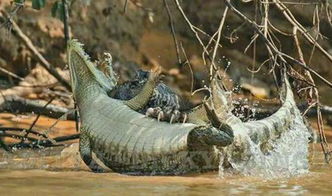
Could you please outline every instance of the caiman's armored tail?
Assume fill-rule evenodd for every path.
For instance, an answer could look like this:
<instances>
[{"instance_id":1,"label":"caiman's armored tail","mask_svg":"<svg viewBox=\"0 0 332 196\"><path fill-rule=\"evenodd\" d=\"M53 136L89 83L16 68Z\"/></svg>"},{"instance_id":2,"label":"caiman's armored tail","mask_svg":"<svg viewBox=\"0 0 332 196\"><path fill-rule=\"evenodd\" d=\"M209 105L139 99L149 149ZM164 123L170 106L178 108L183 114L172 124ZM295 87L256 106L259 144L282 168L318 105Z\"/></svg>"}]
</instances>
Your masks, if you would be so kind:
<instances>
[{"instance_id":1,"label":"caiman's armored tail","mask_svg":"<svg viewBox=\"0 0 332 196\"><path fill-rule=\"evenodd\" d=\"M301 116L295 105L290 87L286 80L286 95L283 105L276 113L265 119L258 121L243 123L228 111L231 106L223 108L223 103L228 102L222 89L216 90L214 105L215 112L207 118L207 113L204 107L196 108L195 112L188 115L189 123L175 123L159 122L155 119L147 117L133 110L142 107L149 98L152 93L157 80L156 75L152 75L139 94L131 100L125 101L113 99L107 95L107 91L113 89L112 82L108 82L109 78L99 71L89 59L77 41L71 40L68 47L68 59L74 96L77 102L81 117L80 153L83 160L94 172L102 171L97 163L92 158L92 152L108 167L117 172L127 173L157 175L170 174L177 174L215 170L219 169L220 155L216 148L226 146L225 151L243 154L237 146L247 147L245 141L241 139L241 132L248 133L250 139L256 143L264 142L270 139L277 139L281 132L289 131L289 125L293 123L294 116Z\"/></svg>"},{"instance_id":2,"label":"caiman's armored tail","mask_svg":"<svg viewBox=\"0 0 332 196\"><path fill-rule=\"evenodd\" d=\"M132 172L148 174L179 174L193 171L214 170L218 168L218 157L213 147L214 145L221 146L226 146L232 143L233 139L233 135L226 131L222 131L214 127L206 125L202 126L197 124L183 123L172 124L165 122L159 122L155 119L149 118L133 110L142 107L150 97L153 91L158 78L158 71L153 72L139 94L131 100L126 101L116 100L107 96L106 91L111 90L113 87L107 83L107 77L100 71L96 68L83 51L82 45L75 41L70 41L68 48L69 64L72 81L73 91L81 116L80 154L84 162L95 172L103 171L92 157L93 152L103 163L114 171L123 172Z\"/></svg>"}]
</instances>

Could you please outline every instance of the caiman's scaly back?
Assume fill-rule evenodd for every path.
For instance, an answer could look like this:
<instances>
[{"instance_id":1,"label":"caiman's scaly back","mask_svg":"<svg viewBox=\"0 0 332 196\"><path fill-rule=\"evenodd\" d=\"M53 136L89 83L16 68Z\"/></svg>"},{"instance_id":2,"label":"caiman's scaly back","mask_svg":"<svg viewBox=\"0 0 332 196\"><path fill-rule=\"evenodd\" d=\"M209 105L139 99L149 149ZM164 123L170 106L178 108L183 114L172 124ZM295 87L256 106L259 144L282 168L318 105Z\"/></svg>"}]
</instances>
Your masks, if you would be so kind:
<instances>
[{"instance_id":1,"label":"caiman's scaly back","mask_svg":"<svg viewBox=\"0 0 332 196\"><path fill-rule=\"evenodd\" d=\"M134 172L154 174L159 174L182 173L193 171L213 170L218 168L218 162L213 145L224 146L231 144L233 137L232 133L226 132L207 125L202 126L188 123L183 124L179 123L175 124L170 124L166 122L159 122L155 119L146 117L138 112L134 111L145 105L150 98L157 81L158 71L154 71L150 76L140 93L135 97L127 101L116 100L108 97L106 92L113 88L108 81L113 81L96 68L82 49L82 45L75 41L69 41L68 51L70 72L74 96L77 102L81 118L80 154L84 162L94 171L102 171L102 169L91 156L93 151L103 163L114 171L125 172ZM207 161L203 159L207 157Z\"/></svg>"},{"instance_id":2,"label":"caiman's scaly back","mask_svg":"<svg viewBox=\"0 0 332 196\"><path fill-rule=\"evenodd\" d=\"M248 133L249 139L258 144L271 140L277 140L282 133L290 130L295 118L302 118L296 106L290 86L285 75L285 91L282 107L274 114L267 118L257 121L244 123L228 111L229 107L223 108L222 105L227 99L221 88L211 88L218 93L212 93L216 99L212 101L217 112L209 114L215 119L211 119L207 113L200 108L188 116L190 123L178 123L170 124L166 122L159 122L155 119L146 117L135 111L146 104L153 92L157 79L157 74L152 74L140 93L132 99L127 101L116 100L107 96L107 91L113 90L112 78L109 78L96 68L77 41L71 40L68 47L68 57L73 93L78 105L81 118L81 132L79 144L79 148L82 159L94 172L104 171L91 156L93 152L108 167L117 172L154 175L171 174L180 174L190 172L199 172L219 169L220 153L215 147L226 147L222 151L240 162L246 162L250 156L238 156L244 154L250 143L242 137L242 133ZM219 126L227 122L227 126ZM226 119L221 119L224 115Z\"/></svg>"}]
</instances>

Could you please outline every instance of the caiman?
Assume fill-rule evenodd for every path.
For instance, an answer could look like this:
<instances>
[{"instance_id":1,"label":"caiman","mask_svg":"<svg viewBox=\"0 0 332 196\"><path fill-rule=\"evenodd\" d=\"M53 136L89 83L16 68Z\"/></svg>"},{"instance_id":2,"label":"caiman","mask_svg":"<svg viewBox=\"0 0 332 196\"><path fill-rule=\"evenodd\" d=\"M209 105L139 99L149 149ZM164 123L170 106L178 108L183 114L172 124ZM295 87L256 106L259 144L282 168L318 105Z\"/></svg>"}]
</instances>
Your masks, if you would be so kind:
<instances>
[{"instance_id":1,"label":"caiman","mask_svg":"<svg viewBox=\"0 0 332 196\"><path fill-rule=\"evenodd\" d=\"M285 76L283 99L283 105L276 113L265 119L257 121L244 123L232 114L224 93L216 84L213 89L213 96L211 101L215 110L214 117L232 127L231 130L224 126L217 126L209 113L201 107L197 108L188 115L188 123L176 123L160 122L156 119L147 117L137 111L145 106L152 94L158 79L158 74L152 71L141 92L129 100L119 100L109 97L107 93L115 88L114 80L96 68L84 51L81 44L74 39L68 42L68 57L73 95L79 109L81 121L79 148L80 154L84 162L93 172L101 172L105 171L92 157L92 153L102 162L113 171L122 173L144 175L177 175L186 173L210 171L219 169L221 148L228 147L223 150L237 150L239 146L247 147L245 143L241 138L241 132L246 131L253 142L257 143L275 139L291 125L294 118L300 114L295 104L290 86Z\"/></svg>"},{"instance_id":2,"label":"caiman","mask_svg":"<svg viewBox=\"0 0 332 196\"><path fill-rule=\"evenodd\" d=\"M137 111L148 116L154 117L161 121L176 122L184 122L186 119L186 115L185 111L190 108L188 102L186 102L178 95L167 85L160 81L157 83L152 95L150 99L146 105L142 109ZM112 98L123 100L128 100L136 96L142 89L144 85L147 81L149 77L150 72L141 70L138 70L134 79L126 82L122 84L116 86L109 94ZM112 63L109 66L109 72L114 72L112 68Z\"/></svg>"}]
</instances>

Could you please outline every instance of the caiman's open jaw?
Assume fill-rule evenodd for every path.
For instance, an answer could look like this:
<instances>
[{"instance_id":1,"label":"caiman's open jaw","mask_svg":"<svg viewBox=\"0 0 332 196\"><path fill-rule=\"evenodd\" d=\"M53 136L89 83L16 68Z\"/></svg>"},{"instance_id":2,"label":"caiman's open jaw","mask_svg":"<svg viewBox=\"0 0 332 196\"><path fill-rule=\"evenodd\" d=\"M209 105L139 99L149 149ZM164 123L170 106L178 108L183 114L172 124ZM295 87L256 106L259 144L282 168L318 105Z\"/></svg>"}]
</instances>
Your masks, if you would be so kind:
<instances>
[{"instance_id":1,"label":"caiman's open jaw","mask_svg":"<svg viewBox=\"0 0 332 196\"><path fill-rule=\"evenodd\" d=\"M77 41L70 41L68 49L69 65L71 73L74 97L84 101L77 103L80 110L82 124L81 128L80 153L85 163L94 171L99 171L99 168L92 158L92 151L107 166L117 172L130 172L153 175L170 174L176 174L214 170L219 168L220 153L216 151L215 146L223 147L232 144L233 139L237 137L237 133L242 131L248 132L252 140L258 142L275 138L274 136L288 130L287 125L299 112L292 112L297 110L289 84L285 76L285 87L286 91L283 105L276 113L265 119L258 121L244 123L227 111L222 114L218 110L225 101L224 92L217 89L218 99L214 100L219 121L231 126L234 131L234 136L228 130L224 131L209 125L208 118L201 113L193 116L204 120L198 120L182 124L178 123L172 124L157 121L156 119L148 118L132 109L140 107L153 91L154 79L151 78L140 94L127 102L110 98L106 93L99 93L114 88L107 83L107 78L90 61Z\"/></svg>"},{"instance_id":2,"label":"caiman's open jaw","mask_svg":"<svg viewBox=\"0 0 332 196\"><path fill-rule=\"evenodd\" d=\"M68 41L67 49L68 53L67 53L69 68L70 69L71 83L73 92L75 92L79 82L84 82L84 80L90 80L90 79L98 83L101 87L107 91L108 91L114 88L113 83L113 79L109 78L99 70L95 68L97 67L90 61L90 57L86 54L82 47L83 47L83 44L79 43L77 40L73 39L73 40Z\"/></svg>"}]
</instances>

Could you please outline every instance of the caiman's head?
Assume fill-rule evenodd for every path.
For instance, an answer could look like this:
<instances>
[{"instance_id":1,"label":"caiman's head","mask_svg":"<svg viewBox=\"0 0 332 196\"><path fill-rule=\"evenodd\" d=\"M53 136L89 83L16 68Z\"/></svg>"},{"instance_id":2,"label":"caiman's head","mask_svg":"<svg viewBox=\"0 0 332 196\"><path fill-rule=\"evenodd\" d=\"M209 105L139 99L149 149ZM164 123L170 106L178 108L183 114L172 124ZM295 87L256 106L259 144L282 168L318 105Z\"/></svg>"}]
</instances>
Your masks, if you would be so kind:
<instances>
[{"instance_id":1,"label":"caiman's head","mask_svg":"<svg viewBox=\"0 0 332 196\"><path fill-rule=\"evenodd\" d=\"M97 68L94 63L91 62L89 57L84 51L82 47L84 45L75 40L70 40L68 43L68 53L67 53L70 72L72 89L74 97L76 101L81 100L85 100L89 97L93 99L100 93L104 93L105 94L110 91L115 87L117 81L116 76L113 71L111 64L111 56L107 57L104 66L106 66L106 70L102 71ZM152 69L147 81L144 85L142 91L138 95L131 99L123 102L127 106L136 111L144 107L149 100L153 92L158 80L161 69L160 67L156 67L153 71Z\"/></svg>"},{"instance_id":2,"label":"caiman's head","mask_svg":"<svg viewBox=\"0 0 332 196\"><path fill-rule=\"evenodd\" d=\"M76 39L68 41L68 45L67 50L68 63L70 71L71 81L72 90L75 98L75 93L76 95L79 87L83 92L85 88L91 86L95 86L95 88L100 88L106 91L109 91L114 88L116 79L114 78L110 78L114 75L110 74L107 76L101 71L96 68L95 64L91 62L90 57L84 52L83 48L83 44L79 43ZM107 68L111 70L111 67Z\"/></svg>"}]
</instances>

